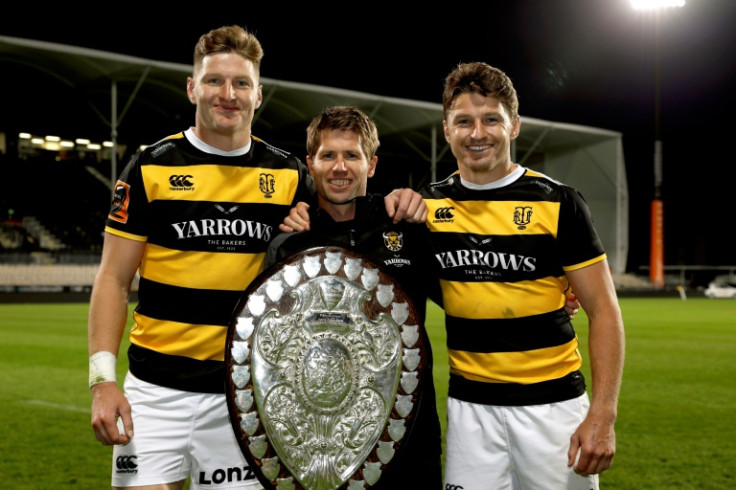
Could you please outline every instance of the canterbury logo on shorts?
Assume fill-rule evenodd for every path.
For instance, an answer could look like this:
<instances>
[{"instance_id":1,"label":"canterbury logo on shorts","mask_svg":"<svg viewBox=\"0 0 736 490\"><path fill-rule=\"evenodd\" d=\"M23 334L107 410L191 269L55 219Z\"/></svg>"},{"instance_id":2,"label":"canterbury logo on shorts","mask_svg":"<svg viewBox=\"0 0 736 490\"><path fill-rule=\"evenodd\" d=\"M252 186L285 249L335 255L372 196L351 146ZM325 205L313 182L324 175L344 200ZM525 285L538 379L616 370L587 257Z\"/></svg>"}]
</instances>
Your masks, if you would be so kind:
<instances>
[{"instance_id":1,"label":"canterbury logo on shorts","mask_svg":"<svg viewBox=\"0 0 736 490\"><path fill-rule=\"evenodd\" d=\"M116 458L116 463L117 473L137 473L138 464L137 463L137 455L121 455Z\"/></svg>"}]
</instances>

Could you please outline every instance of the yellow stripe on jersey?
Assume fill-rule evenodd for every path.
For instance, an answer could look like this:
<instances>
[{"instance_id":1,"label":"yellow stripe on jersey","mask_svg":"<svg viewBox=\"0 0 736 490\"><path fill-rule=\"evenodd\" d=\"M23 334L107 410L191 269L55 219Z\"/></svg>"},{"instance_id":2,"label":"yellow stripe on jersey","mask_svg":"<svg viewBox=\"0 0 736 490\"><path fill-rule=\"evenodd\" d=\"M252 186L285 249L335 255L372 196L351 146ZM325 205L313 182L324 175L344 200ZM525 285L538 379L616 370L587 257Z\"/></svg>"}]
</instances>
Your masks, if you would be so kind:
<instances>
[{"instance_id":1,"label":"yellow stripe on jersey","mask_svg":"<svg viewBox=\"0 0 736 490\"><path fill-rule=\"evenodd\" d=\"M171 140L180 139L184 138L184 132L179 132L172 135L166 136L168 137L163 138L163 140Z\"/></svg>"},{"instance_id":2,"label":"yellow stripe on jersey","mask_svg":"<svg viewBox=\"0 0 736 490\"><path fill-rule=\"evenodd\" d=\"M427 224L431 232L462 232L486 235L516 235L539 234L557 236L560 203L543 201L456 201L449 199L425 199L428 208ZM533 215L531 221L527 223L524 216L525 210L530 210ZM452 214L452 219L440 210L454 208L448 211Z\"/></svg>"},{"instance_id":3,"label":"yellow stripe on jersey","mask_svg":"<svg viewBox=\"0 0 736 490\"><path fill-rule=\"evenodd\" d=\"M147 194L149 201L162 200L180 200L277 204L291 204L298 182L295 169L278 169L215 165L173 166L143 165L142 170ZM191 185L184 187L172 185L169 180L172 176L182 176L180 180L187 180Z\"/></svg>"},{"instance_id":4,"label":"yellow stripe on jersey","mask_svg":"<svg viewBox=\"0 0 736 490\"><path fill-rule=\"evenodd\" d=\"M577 337L563 345L521 352L509 352L483 353L449 350L450 368L451 373L460 375L467 379L487 383L511 383L530 384L560 378L580 368L582 363Z\"/></svg>"},{"instance_id":5,"label":"yellow stripe on jersey","mask_svg":"<svg viewBox=\"0 0 736 490\"><path fill-rule=\"evenodd\" d=\"M130 341L139 346L165 354L188 357L200 360L209 360L224 361L224 347L226 343L227 329L221 326L180 323L167 320L161 321L135 312L133 316L135 321L130 333Z\"/></svg>"},{"instance_id":6,"label":"yellow stripe on jersey","mask_svg":"<svg viewBox=\"0 0 736 490\"><path fill-rule=\"evenodd\" d=\"M567 280L563 277L546 277L535 281L503 282L463 282L440 280L446 313L452 316L470 319L482 319L513 318L541 314L556 310L562 307L565 301L564 292L567 288Z\"/></svg>"},{"instance_id":7,"label":"yellow stripe on jersey","mask_svg":"<svg viewBox=\"0 0 736 490\"><path fill-rule=\"evenodd\" d=\"M584 262L570 266L564 267L563 268L566 272L581 269L590 265L592 265L606 259L607 256L604 252L604 254Z\"/></svg>"},{"instance_id":8,"label":"yellow stripe on jersey","mask_svg":"<svg viewBox=\"0 0 736 490\"><path fill-rule=\"evenodd\" d=\"M545 174L535 171L531 169L526 169L526 171L525 175L531 177L538 177L547 179L552 180L550 177Z\"/></svg>"},{"instance_id":9,"label":"yellow stripe on jersey","mask_svg":"<svg viewBox=\"0 0 736 490\"><path fill-rule=\"evenodd\" d=\"M105 227L105 232L124 238L142 242L146 241L148 237L127 233L108 226Z\"/></svg>"},{"instance_id":10,"label":"yellow stripe on jersey","mask_svg":"<svg viewBox=\"0 0 736 490\"><path fill-rule=\"evenodd\" d=\"M148 243L146 252L140 268L141 277L164 284L195 289L209 289L243 291L258 274L265 259L265 253L252 254L232 253L210 253L199 251L179 251L155 245Z\"/></svg>"}]
</instances>

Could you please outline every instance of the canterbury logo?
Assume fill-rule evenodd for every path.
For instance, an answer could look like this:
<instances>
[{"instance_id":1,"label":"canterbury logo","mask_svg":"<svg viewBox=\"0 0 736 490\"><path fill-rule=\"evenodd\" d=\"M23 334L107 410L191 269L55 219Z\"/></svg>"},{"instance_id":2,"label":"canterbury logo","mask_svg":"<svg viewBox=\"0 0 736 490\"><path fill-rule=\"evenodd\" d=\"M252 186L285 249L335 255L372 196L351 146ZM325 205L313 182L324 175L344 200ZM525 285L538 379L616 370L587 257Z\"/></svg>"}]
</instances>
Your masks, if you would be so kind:
<instances>
[{"instance_id":1,"label":"canterbury logo","mask_svg":"<svg viewBox=\"0 0 736 490\"><path fill-rule=\"evenodd\" d=\"M446 484L445 486L445 490L463 490L464 488L463 486L451 484Z\"/></svg>"},{"instance_id":2,"label":"canterbury logo","mask_svg":"<svg viewBox=\"0 0 736 490\"><path fill-rule=\"evenodd\" d=\"M120 470L132 470L137 469L138 465L135 461L138 457L135 455L128 455L122 456L117 457L116 462L116 467Z\"/></svg>"},{"instance_id":3,"label":"canterbury logo","mask_svg":"<svg viewBox=\"0 0 736 490\"><path fill-rule=\"evenodd\" d=\"M194 177L191 175L172 175L168 178L172 188L190 188L194 186L194 184L190 179Z\"/></svg>"},{"instance_id":4,"label":"canterbury logo","mask_svg":"<svg viewBox=\"0 0 736 490\"><path fill-rule=\"evenodd\" d=\"M441 207L436 210L434 214L436 220L448 221L454 219L454 215L453 213L454 207Z\"/></svg>"}]
</instances>

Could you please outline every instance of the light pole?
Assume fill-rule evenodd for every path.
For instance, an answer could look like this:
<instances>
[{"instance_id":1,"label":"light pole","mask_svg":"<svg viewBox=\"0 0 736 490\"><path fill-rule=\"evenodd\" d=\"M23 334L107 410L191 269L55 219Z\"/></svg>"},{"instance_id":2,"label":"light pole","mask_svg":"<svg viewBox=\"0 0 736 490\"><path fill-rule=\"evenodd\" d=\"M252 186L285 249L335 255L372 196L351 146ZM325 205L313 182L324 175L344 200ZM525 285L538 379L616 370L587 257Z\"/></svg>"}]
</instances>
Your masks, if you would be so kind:
<instances>
[{"instance_id":1,"label":"light pole","mask_svg":"<svg viewBox=\"0 0 736 490\"><path fill-rule=\"evenodd\" d=\"M653 12L654 34L655 107L654 120L654 191L650 209L650 261L649 274L651 284L656 288L661 288L665 286L664 273L664 247L663 218L663 203L661 190L663 173L662 160L661 121L661 61L660 18L662 10L671 7L681 7L685 5L685 0L630 0L632 7L636 10L648 10Z\"/></svg>"}]
</instances>

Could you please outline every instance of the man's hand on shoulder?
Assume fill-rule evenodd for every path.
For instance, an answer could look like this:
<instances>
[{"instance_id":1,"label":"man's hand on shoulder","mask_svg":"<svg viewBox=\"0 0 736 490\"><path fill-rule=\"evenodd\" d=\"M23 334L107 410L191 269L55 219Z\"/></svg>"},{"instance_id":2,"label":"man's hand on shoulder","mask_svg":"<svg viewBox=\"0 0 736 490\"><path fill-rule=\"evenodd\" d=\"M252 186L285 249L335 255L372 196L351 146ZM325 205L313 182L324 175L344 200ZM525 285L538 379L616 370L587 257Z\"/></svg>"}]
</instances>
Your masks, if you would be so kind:
<instances>
[{"instance_id":1,"label":"man's hand on shoulder","mask_svg":"<svg viewBox=\"0 0 736 490\"><path fill-rule=\"evenodd\" d=\"M299 201L295 206L291 208L289 215L285 217L283 223L279 225L279 229L283 232L306 231L310 229L309 226L310 222L308 210L310 206L307 203Z\"/></svg>"},{"instance_id":2,"label":"man's hand on shoulder","mask_svg":"<svg viewBox=\"0 0 736 490\"><path fill-rule=\"evenodd\" d=\"M411 223L421 223L426 220L428 209L421 195L417 192L409 188L401 188L394 190L385 197L386 210L389 216L393 218L393 222L396 223L405 220Z\"/></svg>"}]
</instances>

